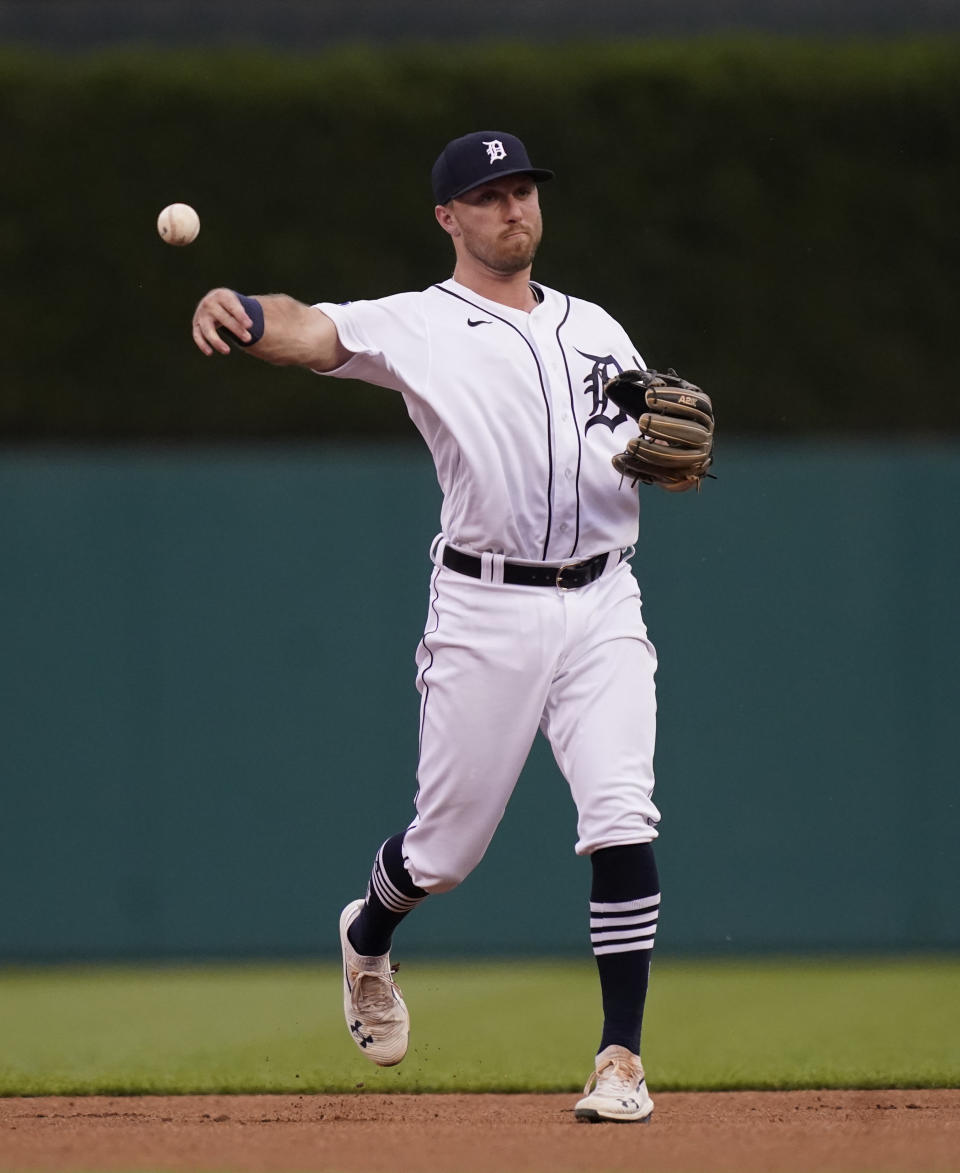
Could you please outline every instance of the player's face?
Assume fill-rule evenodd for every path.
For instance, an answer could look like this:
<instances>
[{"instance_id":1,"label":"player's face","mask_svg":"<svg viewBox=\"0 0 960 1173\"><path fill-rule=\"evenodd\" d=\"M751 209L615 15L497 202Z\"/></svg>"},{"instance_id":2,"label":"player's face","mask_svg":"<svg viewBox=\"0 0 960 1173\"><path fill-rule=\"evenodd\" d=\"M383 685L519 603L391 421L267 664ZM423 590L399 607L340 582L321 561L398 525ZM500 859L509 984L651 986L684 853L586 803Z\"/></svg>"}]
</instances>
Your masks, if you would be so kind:
<instances>
[{"instance_id":1,"label":"player's face","mask_svg":"<svg viewBox=\"0 0 960 1173\"><path fill-rule=\"evenodd\" d=\"M515 175L496 180L473 189L452 201L447 207L451 223L448 229L459 247L489 269L504 276L530 268L542 235L542 220L536 183L529 176Z\"/></svg>"}]
</instances>

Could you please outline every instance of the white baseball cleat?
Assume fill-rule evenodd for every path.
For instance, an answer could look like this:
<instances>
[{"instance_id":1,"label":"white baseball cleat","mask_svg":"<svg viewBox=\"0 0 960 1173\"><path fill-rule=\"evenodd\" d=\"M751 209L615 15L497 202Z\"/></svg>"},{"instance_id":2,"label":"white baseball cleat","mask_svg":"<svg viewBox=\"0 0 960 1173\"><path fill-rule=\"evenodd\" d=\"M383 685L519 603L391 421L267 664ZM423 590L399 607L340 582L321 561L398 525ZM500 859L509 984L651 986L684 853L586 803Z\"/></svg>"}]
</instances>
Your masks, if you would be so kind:
<instances>
[{"instance_id":1,"label":"white baseball cleat","mask_svg":"<svg viewBox=\"0 0 960 1173\"><path fill-rule=\"evenodd\" d=\"M616 1045L610 1045L597 1055L595 1070L588 1080L584 1090L584 1097L575 1106L575 1116L578 1121L588 1122L647 1123L652 1115L654 1104L647 1091L641 1059L626 1048Z\"/></svg>"},{"instance_id":2,"label":"white baseball cleat","mask_svg":"<svg viewBox=\"0 0 960 1173\"><path fill-rule=\"evenodd\" d=\"M409 1015L400 990L394 980L389 954L381 956L365 956L358 954L349 942L347 931L363 906L364 900L355 900L346 906L341 913L339 927L343 961L343 995L345 1019L352 1038L364 1055L378 1065L386 1067L398 1064L407 1052L409 1033Z\"/></svg>"}]
</instances>

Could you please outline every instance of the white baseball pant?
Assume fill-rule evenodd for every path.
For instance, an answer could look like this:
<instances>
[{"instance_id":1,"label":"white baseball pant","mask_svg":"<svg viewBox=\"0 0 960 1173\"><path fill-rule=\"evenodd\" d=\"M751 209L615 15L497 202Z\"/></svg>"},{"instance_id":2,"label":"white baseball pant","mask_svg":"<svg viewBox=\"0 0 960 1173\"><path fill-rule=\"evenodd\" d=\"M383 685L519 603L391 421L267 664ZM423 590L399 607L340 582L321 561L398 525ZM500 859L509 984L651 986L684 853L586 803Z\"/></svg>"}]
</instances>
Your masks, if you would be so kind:
<instances>
[{"instance_id":1,"label":"white baseball pant","mask_svg":"<svg viewBox=\"0 0 960 1173\"><path fill-rule=\"evenodd\" d=\"M639 587L625 560L585 587L570 591L473 579L438 564L431 577L431 596L424 636L417 650L417 686L421 696L420 749L415 817L404 839L405 864L413 882L428 892L444 892L459 884L481 860L502 817L539 728L543 730L569 787L578 813L576 852L584 856L605 847L649 841L657 837L658 812L652 801L656 708L654 678L657 660L643 620Z\"/></svg>"}]
</instances>

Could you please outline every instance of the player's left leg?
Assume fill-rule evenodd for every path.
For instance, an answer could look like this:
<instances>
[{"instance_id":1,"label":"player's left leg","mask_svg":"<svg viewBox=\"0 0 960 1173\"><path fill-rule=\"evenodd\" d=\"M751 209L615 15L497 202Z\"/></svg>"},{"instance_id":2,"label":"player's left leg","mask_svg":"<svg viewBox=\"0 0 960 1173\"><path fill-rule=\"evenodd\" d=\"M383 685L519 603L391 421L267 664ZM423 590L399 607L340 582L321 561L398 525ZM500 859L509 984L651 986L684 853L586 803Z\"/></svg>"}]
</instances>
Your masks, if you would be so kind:
<instances>
[{"instance_id":1,"label":"player's left leg","mask_svg":"<svg viewBox=\"0 0 960 1173\"><path fill-rule=\"evenodd\" d=\"M593 877L590 898L591 939L599 973L603 1007L603 1029L594 1073L576 1110L578 1120L640 1122L648 1120L653 1110L640 1059L640 1042L651 956L659 909L659 884L652 846L659 815L652 801L656 703L654 685L655 653L646 636L636 583L626 569L594 585L602 589L570 599L569 616L573 640L546 707L543 726L578 807L578 853L591 855Z\"/></svg>"},{"instance_id":2,"label":"player's left leg","mask_svg":"<svg viewBox=\"0 0 960 1173\"><path fill-rule=\"evenodd\" d=\"M599 975L603 1010L603 1027L594 1072L581 1100L576 1106L577 1119L595 1123L606 1120L636 1122L649 1120L653 1109L640 1059L642 1028L653 946L659 912L660 890L652 843L641 843L599 849L591 855L593 877L590 896L590 935Z\"/></svg>"},{"instance_id":3,"label":"player's left leg","mask_svg":"<svg viewBox=\"0 0 960 1173\"><path fill-rule=\"evenodd\" d=\"M659 915L660 887L652 843L645 843L600 849L591 856L593 876L590 897L590 929L591 941L600 976L603 1006L603 1028L598 1053L610 1046L621 1046L639 1055L650 962Z\"/></svg>"},{"instance_id":4,"label":"player's left leg","mask_svg":"<svg viewBox=\"0 0 960 1173\"><path fill-rule=\"evenodd\" d=\"M567 779L578 813L577 854L590 855L603 848L654 841L660 816L653 801L656 728L655 654L643 621L639 590L627 564L621 564L616 572L566 596L568 637L563 663L553 680L541 723L563 775Z\"/></svg>"}]
</instances>

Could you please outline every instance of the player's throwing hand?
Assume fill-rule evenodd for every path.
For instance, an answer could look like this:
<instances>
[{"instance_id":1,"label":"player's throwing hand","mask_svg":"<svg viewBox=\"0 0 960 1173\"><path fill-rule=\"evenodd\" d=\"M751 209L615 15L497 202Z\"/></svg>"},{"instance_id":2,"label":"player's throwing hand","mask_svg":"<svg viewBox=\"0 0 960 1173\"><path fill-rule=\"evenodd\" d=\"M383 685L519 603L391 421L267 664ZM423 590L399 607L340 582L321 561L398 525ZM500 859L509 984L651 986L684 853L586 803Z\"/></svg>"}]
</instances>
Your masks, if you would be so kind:
<instances>
[{"instance_id":1,"label":"player's throwing hand","mask_svg":"<svg viewBox=\"0 0 960 1173\"><path fill-rule=\"evenodd\" d=\"M253 319L246 309L240 296L232 290L225 288L217 288L208 292L197 305L192 322L192 333L195 344L207 357L217 353L225 355L230 353L231 348L220 332L221 328L230 332L240 344L250 345L254 340L250 330L254 325Z\"/></svg>"}]
</instances>

